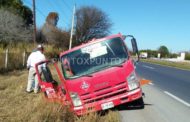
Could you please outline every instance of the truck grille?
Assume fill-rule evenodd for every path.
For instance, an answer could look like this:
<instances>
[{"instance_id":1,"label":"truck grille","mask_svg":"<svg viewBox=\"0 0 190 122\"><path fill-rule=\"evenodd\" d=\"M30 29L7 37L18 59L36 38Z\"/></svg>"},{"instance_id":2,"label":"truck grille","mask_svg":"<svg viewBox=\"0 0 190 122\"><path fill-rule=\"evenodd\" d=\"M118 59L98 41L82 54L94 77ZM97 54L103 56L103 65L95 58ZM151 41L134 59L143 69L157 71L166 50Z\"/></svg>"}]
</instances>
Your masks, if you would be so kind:
<instances>
[{"instance_id":1,"label":"truck grille","mask_svg":"<svg viewBox=\"0 0 190 122\"><path fill-rule=\"evenodd\" d=\"M95 102L105 99L113 97L127 92L127 85L126 81L122 82L121 82L117 84L114 86L109 86L105 88L96 90L94 92L90 93L86 93L81 95L81 98L84 104L92 103Z\"/></svg>"}]
</instances>

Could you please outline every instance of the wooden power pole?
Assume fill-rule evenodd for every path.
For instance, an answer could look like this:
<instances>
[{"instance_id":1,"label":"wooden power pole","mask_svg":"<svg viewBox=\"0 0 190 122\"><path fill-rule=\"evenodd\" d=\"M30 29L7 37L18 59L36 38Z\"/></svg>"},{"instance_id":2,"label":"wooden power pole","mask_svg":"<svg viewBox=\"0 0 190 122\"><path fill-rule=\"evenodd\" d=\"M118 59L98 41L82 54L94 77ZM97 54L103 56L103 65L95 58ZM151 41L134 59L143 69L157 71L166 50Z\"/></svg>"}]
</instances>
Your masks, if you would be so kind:
<instances>
[{"instance_id":1,"label":"wooden power pole","mask_svg":"<svg viewBox=\"0 0 190 122\"><path fill-rule=\"evenodd\" d=\"M36 40L36 11L35 0L33 0L33 42L35 46Z\"/></svg>"}]
</instances>

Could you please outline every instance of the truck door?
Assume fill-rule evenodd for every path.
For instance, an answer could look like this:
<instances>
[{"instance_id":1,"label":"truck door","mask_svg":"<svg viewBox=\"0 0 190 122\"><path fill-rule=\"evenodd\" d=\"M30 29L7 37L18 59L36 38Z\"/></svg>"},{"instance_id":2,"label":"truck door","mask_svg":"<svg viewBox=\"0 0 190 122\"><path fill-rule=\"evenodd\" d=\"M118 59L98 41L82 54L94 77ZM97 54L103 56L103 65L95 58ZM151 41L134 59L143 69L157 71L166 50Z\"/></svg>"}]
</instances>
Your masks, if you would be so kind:
<instances>
[{"instance_id":1,"label":"truck door","mask_svg":"<svg viewBox=\"0 0 190 122\"><path fill-rule=\"evenodd\" d=\"M58 99L63 99L61 98L65 97L65 93L64 88L65 88L63 82L61 82L62 78L62 74L61 74L57 65L57 62L47 61L48 60L44 61L43 61L35 65L37 66L35 66L37 77L38 77L39 85L41 89L42 93L43 91L44 93L47 98Z\"/></svg>"}]
</instances>

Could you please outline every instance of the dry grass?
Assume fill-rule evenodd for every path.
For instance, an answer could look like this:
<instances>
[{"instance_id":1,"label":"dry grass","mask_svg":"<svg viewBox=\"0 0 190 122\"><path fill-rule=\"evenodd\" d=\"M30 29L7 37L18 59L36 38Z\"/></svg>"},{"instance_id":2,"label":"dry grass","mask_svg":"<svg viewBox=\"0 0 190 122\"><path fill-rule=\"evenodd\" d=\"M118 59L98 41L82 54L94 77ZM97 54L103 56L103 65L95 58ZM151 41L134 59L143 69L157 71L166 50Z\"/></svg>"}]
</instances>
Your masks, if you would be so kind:
<instances>
[{"instance_id":1,"label":"dry grass","mask_svg":"<svg viewBox=\"0 0 190 122\"><path fill-rule=\"evenodd\" d=\"M0 44L0 74L5 73L8 71L11 71L17 69L23 69L26 65L27 58L32 51L32 50L36 48L36 44L35 46L32 44L18 43L17 45L13 46L9 45L5 48L3 48ZM45 45L45 50L44 52L47 59L56 58L60 57L59 56L59 53L64 50L60 48L55 48L54 46L50 45ZM6 49L9 49L8 58L8 67L9 68L5 69L5 53ZM25 51L26 53L26 54L24 62L24 67L23 64L23 57L24 59L23 54Z\"/></svg>"},{"instance_id":2,"label":"dry grass","mask_svg":"<svg viewBox=\"0 0 190 122\"><path fill-rule=\"evenodd\" d=\"M102 116L96 113L93 113L80 117L75 116L73 113L69 112L68 108L67 107L57 103L53 103L47 102L44 98L43 93L35 94L34 93L28 94L25 91L26 86L27 82L27 71L16 71L10 73L6 75L0 75L0 121L7 122L13 121L20 122L20 121L27 122L25 121L34 122L119 122L119 113L116 111L111 111L106 114L106 115Z\"/></svg>"},{"instance_id":3,"label":"dry grass","mask_svg":"<svg viewBox=\"0 0 190 122\"><path fill-rule=\"evenodd\" d=\"M75 120L75 122L120 122L119 113L115 111L108 111L108 113L107 114L103 116L99 114L95 113L91 113L87 115L85 115L79 118L80 117L76 117Z\"/></svg>"},{"instance_id":4,"label":"dry grass","mask_svg":"<svg viewBox=\"0 0 190 122\"><path fill-rule=\"evenodd\" d=\"M0 73L6 73L7 71L11 71L17 69L22 69L24 68L23 63L23 53L26 52L26 56L30 54L27 52L31 52L32 50L32 45L28 45L23 43L24 44L19 43L17 46L13 46L9 45L5 48L2 47L2 45L0 45ZM6 70L5 68L5 53L6 49L10 50L8 52L8 66ZM26 61L27 57L25 57L25 63L26 65Z\"/></svg>"}]
</instances>

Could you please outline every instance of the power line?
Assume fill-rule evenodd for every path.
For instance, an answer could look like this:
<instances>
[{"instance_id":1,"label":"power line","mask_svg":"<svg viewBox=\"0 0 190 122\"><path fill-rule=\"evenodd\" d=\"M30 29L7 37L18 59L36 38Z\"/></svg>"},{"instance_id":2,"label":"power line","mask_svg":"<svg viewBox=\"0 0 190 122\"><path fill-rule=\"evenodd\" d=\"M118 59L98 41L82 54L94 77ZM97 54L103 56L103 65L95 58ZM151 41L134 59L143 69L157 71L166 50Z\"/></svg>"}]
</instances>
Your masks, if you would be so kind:
<instances>
[{"instance_id":1,"label":"power line","mask_svg":"<svg viewBox=\"0 0 190 122\"><path fill-rule=\"evenodd\" d=\"M67 12L65 12L62 8L62 7L60 7L61 3L59 2L59 0L57 0L58 1L58 5L55 4L54 2L54 5L56 5L57 7L59 7L60 10L61 10L62 13L66 16L62 18L64 18L64 22L66 24L66 26L70 27L71 23L70 23L71 18L69 17L69 15L67 14ZM68 4L66 3L66 5L68 9L65 10L69 10L68 12L70 12L72 14L72 10L69 10L69 7ZM66 2L63 2L63 5L65 5L64 3ZM67 18L70 18L70 19L67 19ZM60 3L60 4L59 3ZM65 19L66 18L66 19ZM62 22L63 22L63 21Z\"/></svg>"},{"instance_id":2,"label":"power line","mask_svg":"<svg viewBox=\"0 0 190 122\"><path fill-rule=\"evenodd\" d=\"M62 11L63 10L62 12L66 14L64 15L68 15L67 16L69 15L65 13L65 12L62 8L64 8L59 6L59 9L60 7ZM60 3L59 5L61 5ZM64 5L64 4L63 3L63 5ZM72 14L72 11L71 12Z\"/></svg>"},{"instance_id":3,"label":"power line","mask_svg":"<svg viewBox=\"0 0 190 122\"><path fill-rule=\"evenodd\" d=\"M62 4L56 4L56 5L51 2L48 0L47 1L47 3L50 5L48 6L52 8L53 6L54 10L56 10L58 12L62 12L65 16L65 18L70 18L71 17L67 17L70 15L66 14L66 12L62 9L60 9L61 8L60 5ZM47 15L46 15L36 6L39 4L36 4L35 8L38 14L39 12L40 16L41 14L43 18L46 19ZM67 19L64 19L64 21L61 22L63 22L67 25L65 26L68 26L69 28L70 24L71 23L67 22L69 21L71 20L69 19L70 20ZM33 6L32 3L31 3L27 0L25 0L23 1L31 6ZM59 9L58 8L59 6ZM65 21L67 20L68 21Z\"/></svg>"},{"instance_id":4,"label":"power line","mask_svg":"<svg viewBox=\"0 0 190 122\"><path fill-rule=\"evenodd\" d=\"M68 18L69 15L62 9L63 7L58 6L61 12L64 13L64 16L65 14L68 19L69 17ZM57 4L60 5L62 4Z\"/></svg>"},{"instance_id":5,"label":"power line","mask_svg":"<svg viewBox=\"0 0 190 122\"><path fill-rule=\"evenodd\" d=\"M49 1L48 2L49 6L52 7L58 12L59 11L61 11L65 16L66 14L66 18L70 18L68 16L62 9L58 10L57 8L58 6L56 6L60 4L56 4L56 5L52 3ZM69 25L67 21L66 20L65 23L68 27ZM60 8L61 7L59 7L59 8ZM57 9L55 9L55 8L56 8Z\"/></svg>"},{"instance_id":6,"label":"power line","mask_svg":"<svg viewBox=\"0 0 190 122\"><path fill-rule=\"evenodd\" d=\"M56 6L50 2L52 0L46 0L50 7L52 7L57 11L58 11Z\"/></svg>"},{"instance_id":7,"label":"power line","mask_svg":"<svg viewBox=\"0 0 190 122\"><path fill-rule=\"evenodd\" d=\"M37 12L41 14L45 19L46 17L46 16L36 5L36 8ZM32 5L33 4L28 2L30 1L24 0L25 2L26 3L30 5L31 7Z\"/></svg>"},{"instance_id":8,"label":"power line","mask_svg":"<svg viewBox=\"0 0 190 122\"><path fill-rule=\"evenodd\" d=\"M61 0L64 1L62 2L66 4L64 4L72 13L72 11L71 7L67 4L65 0Z\"/></svg>"},{"instance_id":9,"label":"power line","mask_svg":"<svg viewBox=\"0 0 190 122\"><path fill-rule=\"evenodd\" d=\"M71 13L72 14L73 14L73 10L71 8L67 3L67 2L63 0L59 0L62 1L63 5L68 8L65 10L69 10L67 11ZM70 26L69 24L68 27ZM69 18L69 17L68 16L68 18Z\"/></svg>"},{"instance_id":10,"label":"power line","mask_svg":"<svg viewBox=\"0 0 190 122\"><path fill-rule=\"evenodd\" d=\"M46 14L45 16L42 11L37 8L36 7L37 12L38 12L45 18L46 18Z\"/></svg>"}]
</instances>

